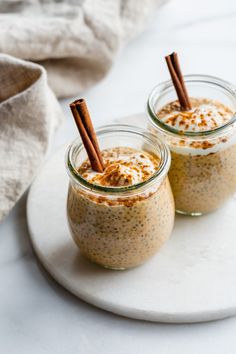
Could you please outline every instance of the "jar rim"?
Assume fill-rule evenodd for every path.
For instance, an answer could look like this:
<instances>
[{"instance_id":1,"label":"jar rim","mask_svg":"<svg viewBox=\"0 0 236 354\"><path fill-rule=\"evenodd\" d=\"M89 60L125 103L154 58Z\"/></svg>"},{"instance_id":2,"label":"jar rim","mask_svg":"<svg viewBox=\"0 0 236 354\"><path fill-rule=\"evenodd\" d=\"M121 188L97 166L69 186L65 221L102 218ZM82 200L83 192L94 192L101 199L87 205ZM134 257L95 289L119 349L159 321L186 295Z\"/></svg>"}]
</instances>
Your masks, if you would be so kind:
<instances>
[{"instance_id":1,"label":"jar rim","mask_svg":"<svg viewBox=\"0 0 236 354\"><path fill-rule=\"evenodd\" d=\"M170 154L169 149L165 143L160 139L155 136L155 135L144 129L129 125L121 124L111 124L102 126L96 130L97 138L116 132L117 134L122 133L127 133L136 135L146 139L151 145L155 146L157 145L160 151L160 164L158 170L148 179L142 182L133 185L117 187L103 186L91 183L82 177L78 172L72 160L72 156L73 152L77 147L78 151L78 154L85 150L84 146L79 136L69 146L66 153L65 160L67 172L70 178L78 184L83 188L88 191L101 192L108 192L112 194L125 193L136 190L151 184L155 181L162 179L165 174L167 174L170 166Z\"/></svg>"},{"instance_id":2,"label":"jar rim","mask_svg":"<svg viewBox=\"0 0 236 354\"><path fill-rule=\"evenodd\" d=\"M229 128L235 123L236 119L236 113L234 112L231 119L226 123L214 129L203 131L194 132L192 131L181 131L168 125L159 119L158 118L155 111L153 106L152 101L157 95L161 96L167 89L174 88L173 84L171 80L167 80L155 86L152 90L148 98L147 105L147 109L149 117L154 125L157 125L162 131L171 133L171 134L180 136L195 137L214 136L228 128ZM234 98L236 103L236 87L229 82L217 77L208 75L198 74L190 74L188 75L184 75L184 81L187 83L201 83L213 85L217 86L225 91L226 95L230 96Z\"/></svg>"}]
</instances>

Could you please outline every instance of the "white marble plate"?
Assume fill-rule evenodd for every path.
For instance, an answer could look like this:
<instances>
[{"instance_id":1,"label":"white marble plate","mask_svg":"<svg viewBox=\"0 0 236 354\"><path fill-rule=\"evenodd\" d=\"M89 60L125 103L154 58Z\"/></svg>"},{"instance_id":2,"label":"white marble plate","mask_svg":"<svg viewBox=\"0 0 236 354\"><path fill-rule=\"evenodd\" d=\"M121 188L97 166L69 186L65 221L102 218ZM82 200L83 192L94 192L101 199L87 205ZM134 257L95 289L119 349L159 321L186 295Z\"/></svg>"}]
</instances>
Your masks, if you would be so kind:
<instances>
[{"instance_id":1,"label":"white marble plate","mask_svg":"<svg viewBox=\"0 0 236 354\"><path fill-rule=\"evenodd\" d=\"M66 201L68 178L65 171L64 162L65 148L62 148L44 167L40 174L31 187L28 199L27 212L29 229L34 249L42 263L51 275L63 286L75 295L89 303L111 312L133 318L151 321L172 322L193 322L219 319L236 314L236 200L232 198L222 209L209 215L195 218L180 216L176 218L175 228L171 238L156 256L142 266L126 271L113 271L104 269L89 262L81 256L69 233L66 217Z\"/></svg>"}]
</instances>

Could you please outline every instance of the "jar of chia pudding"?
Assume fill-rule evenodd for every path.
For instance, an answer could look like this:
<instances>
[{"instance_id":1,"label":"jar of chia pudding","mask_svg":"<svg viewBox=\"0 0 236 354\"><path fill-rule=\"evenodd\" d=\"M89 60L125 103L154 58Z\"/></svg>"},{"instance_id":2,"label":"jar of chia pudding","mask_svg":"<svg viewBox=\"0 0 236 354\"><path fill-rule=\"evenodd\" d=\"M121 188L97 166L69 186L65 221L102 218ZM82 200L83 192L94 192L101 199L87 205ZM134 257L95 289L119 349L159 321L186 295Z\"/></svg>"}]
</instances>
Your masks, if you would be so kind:
<instances>
[{"instance_id":1,"label":"jar of chia pudding","mask_svg":"<svg viewBox=\"0 0 236 354\"><path fill-rule=\"evenodd\" d=\"M151 134L144 130L126 125L110 125L97 130L97 134L105 168L101 174L92 170L84 147L79 139L75 140L68 149L66 157L66 163L68 174L70 178L68 193L67 209L68 221L72 237L83 255L92 261L105 267L113 269L124 269L140 265L157 252L170 235L173 227L174 219L174 203L172 193L167 175L170 167L170 155L168 147Z\"/></svg>"},{"instance_id":2,"label":"jar of chia pudding","mask_svg":"<svg viewBox=\"0 0 236 354\"><path fill-rule=\"evenodd\" d=\"M205 75L188 75L184 77L192 108L187 111L181 110L172 82L168 81L157 85L150 94L147 105L149 130L157 136L163 139L170 148L172 161L169 173L169 178L173 193L177 212L190 215L199 215L210 212L216 209L230 197L236 190L236 90L233 85L221 79Z\"/></svg>"}]
</instances>

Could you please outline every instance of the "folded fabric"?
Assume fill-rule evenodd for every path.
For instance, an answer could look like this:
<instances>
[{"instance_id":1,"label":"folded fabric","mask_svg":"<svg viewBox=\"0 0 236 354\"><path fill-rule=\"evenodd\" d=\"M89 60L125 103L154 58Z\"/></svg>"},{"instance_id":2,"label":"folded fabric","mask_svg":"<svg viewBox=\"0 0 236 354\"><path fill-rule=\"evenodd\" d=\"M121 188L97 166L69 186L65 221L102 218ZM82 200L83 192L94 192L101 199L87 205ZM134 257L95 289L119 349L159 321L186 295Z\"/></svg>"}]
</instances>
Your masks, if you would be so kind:
<instances>
[{"instance_id":1,"label":"folded fabric","mask_svg":"<svg viewBox=\"0 0 236 354\"><path fill-rule=\"evenodd\" d=\"M133 37L141 31L154 10L164 2L163 0L74 0L47 1L43 0L5 0L0 2L0 52L12 55L20 58L38 62L44 66L47 70L50 85L58 97L74 96L103 78L111 66L117 51Z\"/></svg>"},{"instance_id":2,"label":"folded fabric","mask_svg":"<svg viewBox=\"0 0 236 354\"><path fill-rule=\"evenodd\" d=\"M53 89L58 97L75 96L104 77L111 66L117 51L144 28L147 20L157 7L161 5L165 0L69 0L54 0L50 1L40 0L5 0L0 2L0 54L0 65L0 198L0 221L5 217L16 202L27 188L42 163L49 146L54 131L62 116L59 105L49 86ZM49 81L48 87L46 72L42 66L46 67ZM10 55L23 59L31 60L26 61L14 58ZM29 61L40 62L40 66Z\"/></svg>"},{"instance_id":3,"label":"folded fabric","mask_svg":"<svg viewBox=\"0 0 236 354\"><path fill-rule=\"evenodd\" d=\"M48 149L53 132L62 118L62 113L58 102L54 94L48 86L46 71L39 65L14 58L10 56L1 54L0 57L0 157L0 221L4 218L15 203L26 189L39 168Z\"/></svg>"}]
</instances>

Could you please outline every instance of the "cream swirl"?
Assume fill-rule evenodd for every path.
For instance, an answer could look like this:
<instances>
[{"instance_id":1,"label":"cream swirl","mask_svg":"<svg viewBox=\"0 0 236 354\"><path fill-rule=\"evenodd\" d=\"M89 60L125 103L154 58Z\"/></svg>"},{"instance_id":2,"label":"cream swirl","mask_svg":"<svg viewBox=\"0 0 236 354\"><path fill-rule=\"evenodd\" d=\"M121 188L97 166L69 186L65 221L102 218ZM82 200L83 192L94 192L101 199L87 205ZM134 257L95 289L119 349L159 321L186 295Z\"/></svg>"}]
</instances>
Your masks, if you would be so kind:
<instances>
[{"instance_id":1,"label":"cream swirl","mask_svg":"<svg viewBox=\"0 0 236 354\"><path fill-rule=\"evenodd\" d=\"M104 186L110 186L117 187L134 185L144 181L150 178L155 172L158 169L159 161L158 157L152 155L146 152L140 151L140 152L130 148L124 147L120 147L102 151L102 153L105 166L104 172L100 173L92 170L90 165L88 161L85 161L80 167L78 171L88 182L99 185Z\"/></svg>"},{"instance_id":2,"label":"cream swirl","mask_svg":"<svg viewBox=\"0 0 236 354\"><path fill-rule=\"evenodd\" d=\"M221 103L220 102L208 99L195 98L191 98L192 109L188 111L181 111L178 101L171 102L163 107L157 114L158 118L163 122L168 125L180 131L185 132L198 132L212 130L224 125L229 122L232 117L233 113L230 109Z\"/></svg>"}]
</instances>

